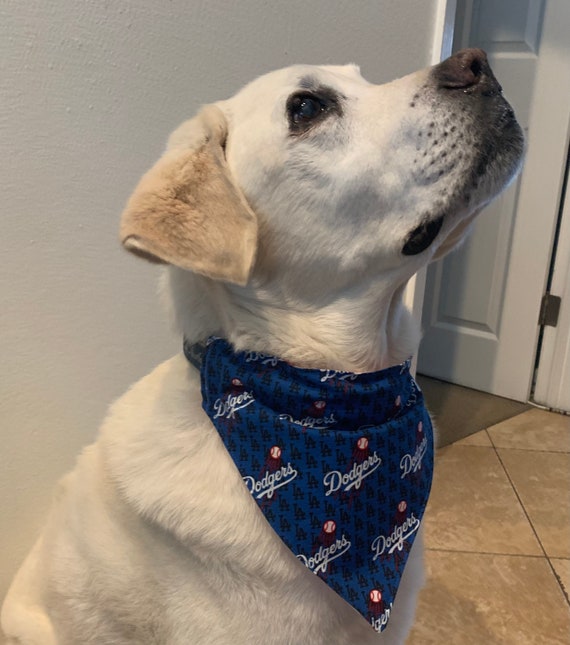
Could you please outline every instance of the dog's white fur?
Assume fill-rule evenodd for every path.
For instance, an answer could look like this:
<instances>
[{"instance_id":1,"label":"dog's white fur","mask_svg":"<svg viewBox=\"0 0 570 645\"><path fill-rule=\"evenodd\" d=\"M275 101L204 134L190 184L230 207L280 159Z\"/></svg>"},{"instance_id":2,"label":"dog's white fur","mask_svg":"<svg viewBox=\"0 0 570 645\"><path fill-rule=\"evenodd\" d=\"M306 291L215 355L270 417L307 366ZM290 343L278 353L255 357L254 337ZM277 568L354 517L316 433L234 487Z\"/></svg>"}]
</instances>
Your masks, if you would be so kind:
<instances>
[{"instance_id":1,"label":"dog's white fur","mask_svg":"<svg viewBox=\"0 0 570 645\"><path fill-rule=\"evenodd\" d=\"M461 146L451 127L460 120L451 98L440 99L429 69L380 87L365 82L354 66L295 67L262 76L229 100L210 106L172 135L166 155L142 181L125 212L122 236L126 247L139 254L168 264L167 286L180 329L190 341L219 333L237 347L277 355L300 366L370 372L402 361L416 351L420 333L401 301L405 283L422 266L461 240L476 212L505 185L516 169L521 150L514 150L473 183L471 169L485 136L478 109L469 112ZM13 582L2 611L2 625L11 642L29 645L149 644L178 645L293 645L402 644L406 638L423 578L421 538L416 539L387 628L381 635L296 559L268 527L202 407L198 372L180 354L154 369L113 405L96 442L84 450L75 468L59 485L47 526ZM301 83L335 90L342 106L307 131L291 133L285 105L289 96L299 89ZM441 232L427 250L409 257L400 252L411 231L439 213L446 213ZM171 220L154 220L163 206L171 215Z\"/></svg>"}]
</instances>

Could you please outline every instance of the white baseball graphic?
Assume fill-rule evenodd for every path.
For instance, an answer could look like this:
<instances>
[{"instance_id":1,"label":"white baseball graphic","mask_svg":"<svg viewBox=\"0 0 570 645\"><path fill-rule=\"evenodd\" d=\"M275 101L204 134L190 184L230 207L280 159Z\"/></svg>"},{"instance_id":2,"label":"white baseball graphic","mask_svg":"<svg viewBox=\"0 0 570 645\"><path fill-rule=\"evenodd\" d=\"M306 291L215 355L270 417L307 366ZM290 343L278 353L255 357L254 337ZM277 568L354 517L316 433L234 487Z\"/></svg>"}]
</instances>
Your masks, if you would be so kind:
<instances>
[{"instance_id":1,"label":"white baseball graphic","mask_svg":"<svg viewBox=\"0 0 570 645\"><path fill-rule=\"evenodd\" d=\"M282 451L280 447L278 446L274 446L270 449L270 453L271 458L275 459L279 459L281 457Z\"/></svg>"},{"instance_id":2,"label":"white baseball graphic","mask_svg":"<svg viewBox=\"0 0 570 645\"><path fill-rule=\"evenodd\" d=\"M382 595L380 591L376 589L373 589L370 593L370 599L373 603L377 603L381 602L382 598Z\"/></svg>"},{"instance_id":3,"label":"white baseball graphic","mask_svg":"<svg viewBox=\"0 0 570 645\"><path fill-rule=\"evenodd\" d=\"M327 534L333 534L336 529L336 524L333 520L329 520L324 523L323 527L323 531Z\"/></svg>"},{"instance_id":4,"label":"white baseball graphic","mask_svg":"<svg viewBox=\"0 0 570 645\"><path fill-rule=\"evenodd\" d=\"M369 444L369 440L365 437L361 437L357 442L357 446L359 450L366 450Z\"/></svg>"},{"instance_id":5,"label":"white baseball graphic","mask_svg":"<svg viewBox=\"0 0 570 645\"><path fill-rule=\"evenodd\" d=\"M406 511L407 507L407 502L402 500L398 505L398 511L402 513Z\"/></svg>"}]
</instances>

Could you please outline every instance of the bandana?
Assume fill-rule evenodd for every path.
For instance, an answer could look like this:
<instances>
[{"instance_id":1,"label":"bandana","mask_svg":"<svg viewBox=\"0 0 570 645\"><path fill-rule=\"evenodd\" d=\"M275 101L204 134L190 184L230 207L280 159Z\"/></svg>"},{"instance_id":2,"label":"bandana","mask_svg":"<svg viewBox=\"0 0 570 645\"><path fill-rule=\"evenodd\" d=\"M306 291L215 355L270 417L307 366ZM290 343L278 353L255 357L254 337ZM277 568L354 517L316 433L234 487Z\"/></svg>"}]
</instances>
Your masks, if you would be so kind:
<instances>
[{"instance_id":1,"label":"bandana","mask_svg":"<svg viewBox=\"0 0 570 645\"><path fill-rule=\"evenodd\" d=\"M357 374L337 371L296 368L272 356L251 352L235 352L225 340L216 338L203 345L184 345L186 357L201 370L203 407L219 433L243 480L271 527L299 560L363 615L377 632L386 627L410 549L420 526L431 484L433 465L433 429L420 389L411 375L409 362L377 372Z\"/></svg>"}]
</instances>

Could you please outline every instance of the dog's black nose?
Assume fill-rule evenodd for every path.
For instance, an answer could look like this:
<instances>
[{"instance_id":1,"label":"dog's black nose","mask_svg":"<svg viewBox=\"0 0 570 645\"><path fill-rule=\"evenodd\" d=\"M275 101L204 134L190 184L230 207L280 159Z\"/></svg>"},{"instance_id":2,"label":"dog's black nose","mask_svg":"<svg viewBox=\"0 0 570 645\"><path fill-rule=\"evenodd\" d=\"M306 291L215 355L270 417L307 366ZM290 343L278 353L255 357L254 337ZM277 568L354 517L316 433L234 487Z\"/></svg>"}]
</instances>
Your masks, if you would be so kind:
<instances>
[{"instance_id":1,"label":"dog's black nose","mask_svg":"<svg viewBox=\"0 0 570 645\"><path fill-rule=\"evenodd\" d=\"M434 78L438 88L447 89L460 89L466 92L476 92L486 95L493 95L501 92L502 88L496 79L489 65L486 54L483 50L473 48L461 50L438 65L434 67Z\"/></svg>"}]
</instances>

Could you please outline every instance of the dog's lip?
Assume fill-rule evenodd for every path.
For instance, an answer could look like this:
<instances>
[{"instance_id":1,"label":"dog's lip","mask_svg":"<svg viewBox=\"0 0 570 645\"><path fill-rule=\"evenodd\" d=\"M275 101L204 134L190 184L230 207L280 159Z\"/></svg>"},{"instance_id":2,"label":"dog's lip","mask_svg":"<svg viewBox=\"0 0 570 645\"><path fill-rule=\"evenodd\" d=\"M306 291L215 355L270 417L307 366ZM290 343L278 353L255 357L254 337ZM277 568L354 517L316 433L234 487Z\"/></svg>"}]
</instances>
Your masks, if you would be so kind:
<instances>
[{"instance_id":1,"label":"dog's lip","mask_svg":"<svg viewBox=\"0 0 570 645\"><path fill-rule=\"evenodd\" d=\"M438 218L422 222L418 227L411 231L402 249L402 254L410 256L419 254L428 248L433 242L439 233L443 223L444 217L443 215Z\"/></svg>"}]
</instances>

